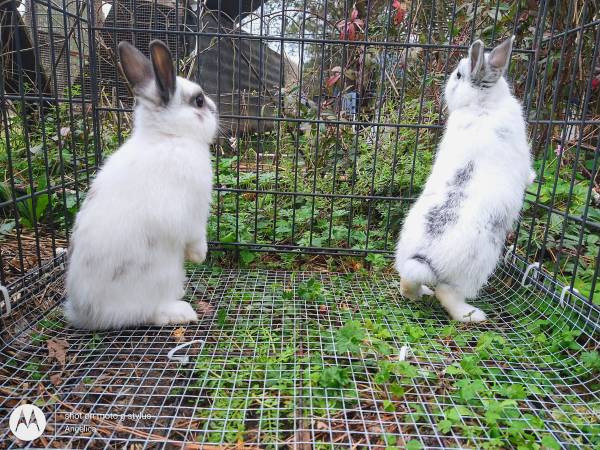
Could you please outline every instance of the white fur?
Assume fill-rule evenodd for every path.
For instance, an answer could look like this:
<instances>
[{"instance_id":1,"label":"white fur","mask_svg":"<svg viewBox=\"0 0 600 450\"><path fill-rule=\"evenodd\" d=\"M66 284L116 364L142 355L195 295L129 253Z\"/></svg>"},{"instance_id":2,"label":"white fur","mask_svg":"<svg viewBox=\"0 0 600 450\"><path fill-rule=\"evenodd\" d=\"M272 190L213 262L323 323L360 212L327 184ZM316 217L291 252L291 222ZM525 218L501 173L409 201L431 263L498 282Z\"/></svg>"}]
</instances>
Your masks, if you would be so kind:
<instances>
[{"instance_id":1,"label":"white fur","mask_svg":"<svg viewBox=\"0 0 600 450\"><path fill-rule=\"evenodd\" d=\"M466 303L465 299L475 297L493 271L500 256L507 233L518 219L526 186L532 182L531 157L526 135L526 126L520 104L511 93L506 80L502 76L491 88L483 89L473 86L470 81L470 61L465 57L449 78L445 91L445 98L449 111L446 129L438 150L433 168L422 193L406 217L397 247L395 266L402 278L401 288L403 295L417 299L424 293L422 285L434 286L437 297L453 319L464 321L481 321L487 318L482 311ZM469 180L457 189L457 173L471 165L472 171ZM450 198L458 205L450 215L435 214ZM430 233L441 216L450 218L442 233ZM461 79L456 78L459 70L462 74ZM494 228L494 223L503 225Z\"/></svg>"},{"instance_id":2,"label":"white fur","mask_svg":"<svg viewBox=\"0 0 600 450\"><path fill-rule=\"evenodd\" d=\"M133 133L121 148L109 158L93 182L88 195L77 217L72 237L66 283L67 295L65 314L69 322L76 327L91 329L118 328L143 324L163 325L197 320L196 313L189 303L181 300L184 290L184 256L199 264L205 259L207 251L206 226L211 202L212 174L209 146L216 134L218 122L215 105L209 98L201 109L189 101L201 88L193 82L177 77L175 92L166 106L159 106L154 83L143 88L143 97L137 96Z\"/></svg>"}]
</instances>

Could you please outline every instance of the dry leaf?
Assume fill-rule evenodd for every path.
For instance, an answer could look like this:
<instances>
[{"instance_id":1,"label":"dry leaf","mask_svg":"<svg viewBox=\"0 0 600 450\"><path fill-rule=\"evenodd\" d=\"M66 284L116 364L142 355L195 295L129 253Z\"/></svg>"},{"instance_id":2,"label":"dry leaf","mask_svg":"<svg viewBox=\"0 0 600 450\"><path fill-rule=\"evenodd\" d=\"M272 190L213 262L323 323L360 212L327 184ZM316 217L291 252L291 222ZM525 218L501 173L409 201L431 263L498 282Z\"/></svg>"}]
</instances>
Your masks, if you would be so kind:
<instances>
[{"instance_id":1,"label":"dry leaf","mask_svg":"<svg viewBox=\"0 0 600 450\"><path fill-rule=\"evenodd\" d=\"M329 428L327 424L321 421L318 421L316 424L317 431L318 430L328 430Z\"/></svg>"},{"instance_id":2,"label":"dry leaf","mask_svg":"<svg viewBox=\"0 0 600 450\"><path fill-rule=\"evenodd\" d=\"M214 311L213 307L207 302L201 300L197 302L197 308L199 312L203 315L212 315Z\"/></svg>"},{"instance_id":3,"label":"dry leaf","mask_svg":"<svg viewBox=\"0 0 600 450\"><path fill-rule=\"evenodd\" d=\"M71 131L70 127L62 127L60 130L60 134L63 138L64 137L68 136L71 132Z\"/></svg>"},{"instance_id":4,"label":"dry leaf","mask_svg":"<svg viewBox=\"0 0 600 450\"><path fill-rule=\"evenodd\" d=\"M61 384L62 382L62 372L57 373L51 374L49 378L52 385L57 386Z\"/></svg>"},{"instance_id":5,"label":"dry leaf","mask_svg":"<svg viewBox=\"0 0 600 450\"><path fill-rule=\"evenodd\" d=\"M185 333L186 329L183 327L179 327L173 331L173 335L175 338L177 342L179 342L183 341L185 337Z\"/></svg>"},{"instance_id":6,"label":"dry leaf","mask_svg":"<svg viewBox=\"0 0 600 450\"><path fill-rule=\"evenodd\" d=\"M53 358L57 360L61 366L65 367L66 361L66 352L68 348L68 344L66 340L62 339L54 339L54 338L47 341L48 354L49 358Z\"/></svg>"}]
</instances>

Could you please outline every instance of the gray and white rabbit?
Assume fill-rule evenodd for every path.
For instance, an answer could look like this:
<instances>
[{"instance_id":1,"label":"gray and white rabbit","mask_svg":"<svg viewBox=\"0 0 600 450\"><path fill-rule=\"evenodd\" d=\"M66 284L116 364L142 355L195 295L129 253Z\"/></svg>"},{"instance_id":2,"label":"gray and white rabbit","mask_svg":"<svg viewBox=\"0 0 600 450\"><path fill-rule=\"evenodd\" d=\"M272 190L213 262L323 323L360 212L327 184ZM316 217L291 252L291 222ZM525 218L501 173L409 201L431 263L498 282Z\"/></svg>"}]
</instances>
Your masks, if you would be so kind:
<instances>
[{"instance_id":1,"label":"gray and white rabbit","mask_svg":"<svg viewBox=\"0 0 600 450\"><path fill-rule=\"evenodd\" d=\"M433 293L428 287L434 288L435 295L452 318L459 321L482 321L487 318L483 311L467 303L466 299L475 297L496 267L507 235L518 218L522 206L525 189L535 178L521 105L512 94L504 75L508 67L512 50L513 36L488 53L484 53L484 45L479 39L470 46L468 58L463 58L450 76L445 88L445 99L449 112L446 128L436 156L432 171L422 193L409 212L404 223L397 246L395 266L401 277L401 294L413 300Z\"/></svg>"},{"instance_id":2,"label":"gray and white rabbit","mask_svg":"<svg viewBox=\"0 0 600 450\"><path fill-rule=\"evenodd\" d=\"M206 230L211 200L212 172L209 146L216 136L218 125L218 116L215 104L204 93L199 85L177 76L169 49L161 41L152 41L150 45L151 60L127 42L119 43L119 54L122 68L135 94L134 127L131 135L118 151L110 156L93 182L76 220L71 241L66 282L67 298L64 310L67 319L74 326L89 329L118 328L143 324L162 325L194 321L198 318L191 305L181 299L184 291L184 258L200 264L205 259L207 252Z\"/></svg>"}]
</instances>

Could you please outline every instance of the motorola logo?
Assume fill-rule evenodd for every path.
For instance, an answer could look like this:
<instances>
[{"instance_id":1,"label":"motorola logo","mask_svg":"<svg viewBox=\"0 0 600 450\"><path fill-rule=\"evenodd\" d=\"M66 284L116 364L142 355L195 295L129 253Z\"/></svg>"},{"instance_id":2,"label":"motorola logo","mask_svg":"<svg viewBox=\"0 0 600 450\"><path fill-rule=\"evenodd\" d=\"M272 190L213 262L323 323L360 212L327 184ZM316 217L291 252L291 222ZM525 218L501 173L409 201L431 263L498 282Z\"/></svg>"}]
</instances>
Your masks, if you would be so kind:
<instances>
[{"instance_id":1,"label":"motorola logo","mask_svg":"<svg viewBox=\"0 0 600 450\"><path fill-rule=\"evenodd\" d=\"M46 419L41 409L34 405L28 404L23 404L14 409L11 414L9 420L9 427L13 434L19 439L23 441L31 441L40 437L44 432L46 425Z\"/></svg>"}]
</instances>

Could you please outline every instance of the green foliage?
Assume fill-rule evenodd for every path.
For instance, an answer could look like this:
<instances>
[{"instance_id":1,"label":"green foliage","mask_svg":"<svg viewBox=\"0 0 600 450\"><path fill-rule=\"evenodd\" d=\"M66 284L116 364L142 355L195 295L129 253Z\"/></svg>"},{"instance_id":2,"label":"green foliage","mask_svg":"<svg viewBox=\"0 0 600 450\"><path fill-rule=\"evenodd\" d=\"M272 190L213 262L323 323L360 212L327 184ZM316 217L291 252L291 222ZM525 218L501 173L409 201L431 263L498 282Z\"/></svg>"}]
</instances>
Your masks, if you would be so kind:
<instances>
[{"instance_id":1,"label":"green foliage","mask_svg":"<svg viewBox=\"0 0 600 450\"><path fill-rule=\"evenodd\" d=\"M454 385L458 388L460 397L463 401L468 402L476 397L478 394L486 389L486 385L482 380L478 379L472 381L468 379L461 379Z\"/></svg>"},{"instance_id":2,"label":"green foliage","mask_svg":"<svg viewBox=\"0 0 600 450\"><path fill-rule=\"evenodd\" d=\"M560 450L561 446L559 442L551 435L547 434L545 434L542 439L541 442L542 446L544 449L553 450Z\"/></svg>"},{"instance_id":3,"label":"green foliage","mask_svg":"<svg viewBox=\"0 0 600 450\"><path fill-rule=\"evenodd\" d=\"M336 389L345 387L350 384L350 380L347 368L333 367L328 367L321 372L318 377L318 382L321 387L325 388L329 388Z\"/></svg>"},{"instance_id":4,"label":"green foliage","mask_svg":"<svg viewBox=\"0 0 600 450\"><path fill-rule=\"evenodd\" d=\"M402 201L364 200L370 196L413 198L418 195L430 171L439 137L438 130L404 127L355 127L343 124L309 123L300 130L296 123L282 122L278 130L240 137L233 148L225 144L214 147L216 182L219 186L236 190L248 189L260 193L222 192L215 194L214 209L209 221L209 240L220 241L226 249L235 250L229 243L238 242L255 245L269 244L358 249L391 250L410 203ZM0 182L0 201L23 197L16 205L19 227L31 228L34 224L63 233L70 229L89 182L86 172L95 173L96 155L91 116L73 115L64 103L46 113L40 127L27 131L18 115L8 122L8 140L0 140L0 167L4 175ZM580 236L580 222L564 218L563 212L600 223L600 211L590 199L589 178L581 174L592 169L593 153L581 153L576 162L572 150L565 149L559 158L554 147L549 146L539 153L535 165L539 181L529 189L517 242L520 248L529 248L528 259L544 258L543 265L567 285L575 277L574 286L583 294L600 302L600 282L591 290L600 238L588 230ZM436 124L439 120L440 105L435 100L436 84L429 85L421 100L420 82L417 90L407 89L400 109L395 96L384 96L377 120L385 123ZM99 139L105 156L114 151L129 131L103 115ZM243 267L262 264L271 257L266 252L257 253L243 248L236 252L238 263ZM383 270L391 265L382 254L368 253L366 260L370 269ZM10 232L17 223L13 217L7 217L0 225L0 233ZM279 257L288 269L294 269L298 256L293 253ZM498 23L513 17L516 12L512 7L499 10ZM67 180L75 180L78 190L56 188ZM315 111L309 108L302 112L303 117L317 119ZM460 7L456 17L468 17L471 11ZM321 119L338 119L324 108ZM559 213L548 214L548 210L535 204L556 209ZM216 256L229 261L228 252ZM320 196L321 193L335 193L337 197ZM271 161L263 155L274 155ZM12 194L13 184L19 190ZM359 196L355 200L343 196Z\"/></svg>"},{"instance_id":5,"label":"green foliage","mask_svg":"<svg viewBox=\"0 0 600 450\"><path fill-rule=\"evenodd\" d=\"M315 278L310 278L309 280L300 283L297 290L300 297L305 300L311 302L315 302L320 301L324 299L324 294L322 285Z\"/></svg>"},{"instance_id":6,"label":"green foliage","mask_svg":"<svg viewBox=\"0 0 600 450\"><path fill-rule=\"evenodd\" d=\"M42 115L39 111L34 111L18 102L14 102L11 106L15 114L9 114L3 126L3 137L0 141L0 201L16 200L17 217L10 219L26 229L31 228L36 224L43 228L51 228L64 234L71 225L89 183L89 176L95 172L96 155L91 114L83 115L79 110L71 111L67 102L47 107ZM101 140L104 156L111 154L119 145L115 125L105 120ZM79 95L80 87L75 85L70 88L69 96ZM128 134L129 130L122 130L124 135Z\"/></svg>"},{"instance_id":7,"label":"green foliage","mask_svg":"<svg viewBox=\"0 0 600 450\"><path fill-rule=\"evenodd\" d=\"M363 326L357 321L350 321L337 331L335 338L335 347L338 352L345 353L343 352L358 353L360 350L360 346L366 335Z\"/></svg>"},{"instance_id":8,"label":"green foliage","mask_svg":"<svg viewBox=\"0 0 600 450\"><path fill-rule=\"evenodd\" d=\"M600 353L597 351L591 351L587 352L582 352L581 359L585 367L589 368L593 372L600 373Z\"/></svg>"},{"instance_id":9,"label":"green foliage","mask_svg":"<svg viewBox=\"0 0 600 450\"><path fill-rule=\"evenodd\" d=\"M565 213L590 222L600 223L600 209L596 203L590 200L591 188L589 179L579 174L589 172L588 164L593 156L585 154L578 161L574 160L573 150L563 150L560 157L556 155L556 147L547 146L534 164L538 177L537 183L530 188L526 198L520 232L517 238L517 243L524 248L530 248L530 257L538 259L542 251L545 258L543 265L549 271L556 272L559 280L568 285L575 276L574 287L587 297L594 297L596 303L600 304L600 283L596 283L595 292L590 291L595 271L595 263L600 237L586 226L582 231L580 222L563 217ZM548 213L548 207L553 208L557 212Z\"/></svg>"},{"instance_id":10,"label":"green foliage","mask_svg":"<svg viewBox=\"0 0 600 450\"><path fill-rule=\"evenodd\" d=\"M421 442L417 440L413 439L406 442L406 450L419 450L423 448L423 446Z\"/></svg>"},{"instance_id":11,"label":"green foliage","mask_svg":"<svg viewBox=\"0 0 600 450\"><path fill-rule=\"evenodd\" d=\"M380 270L390 265L390 260L381 254L373 253L369 253L365 258L366 262L370 264L371 268L375 270Z\"/></svg>"}]
</instances>

